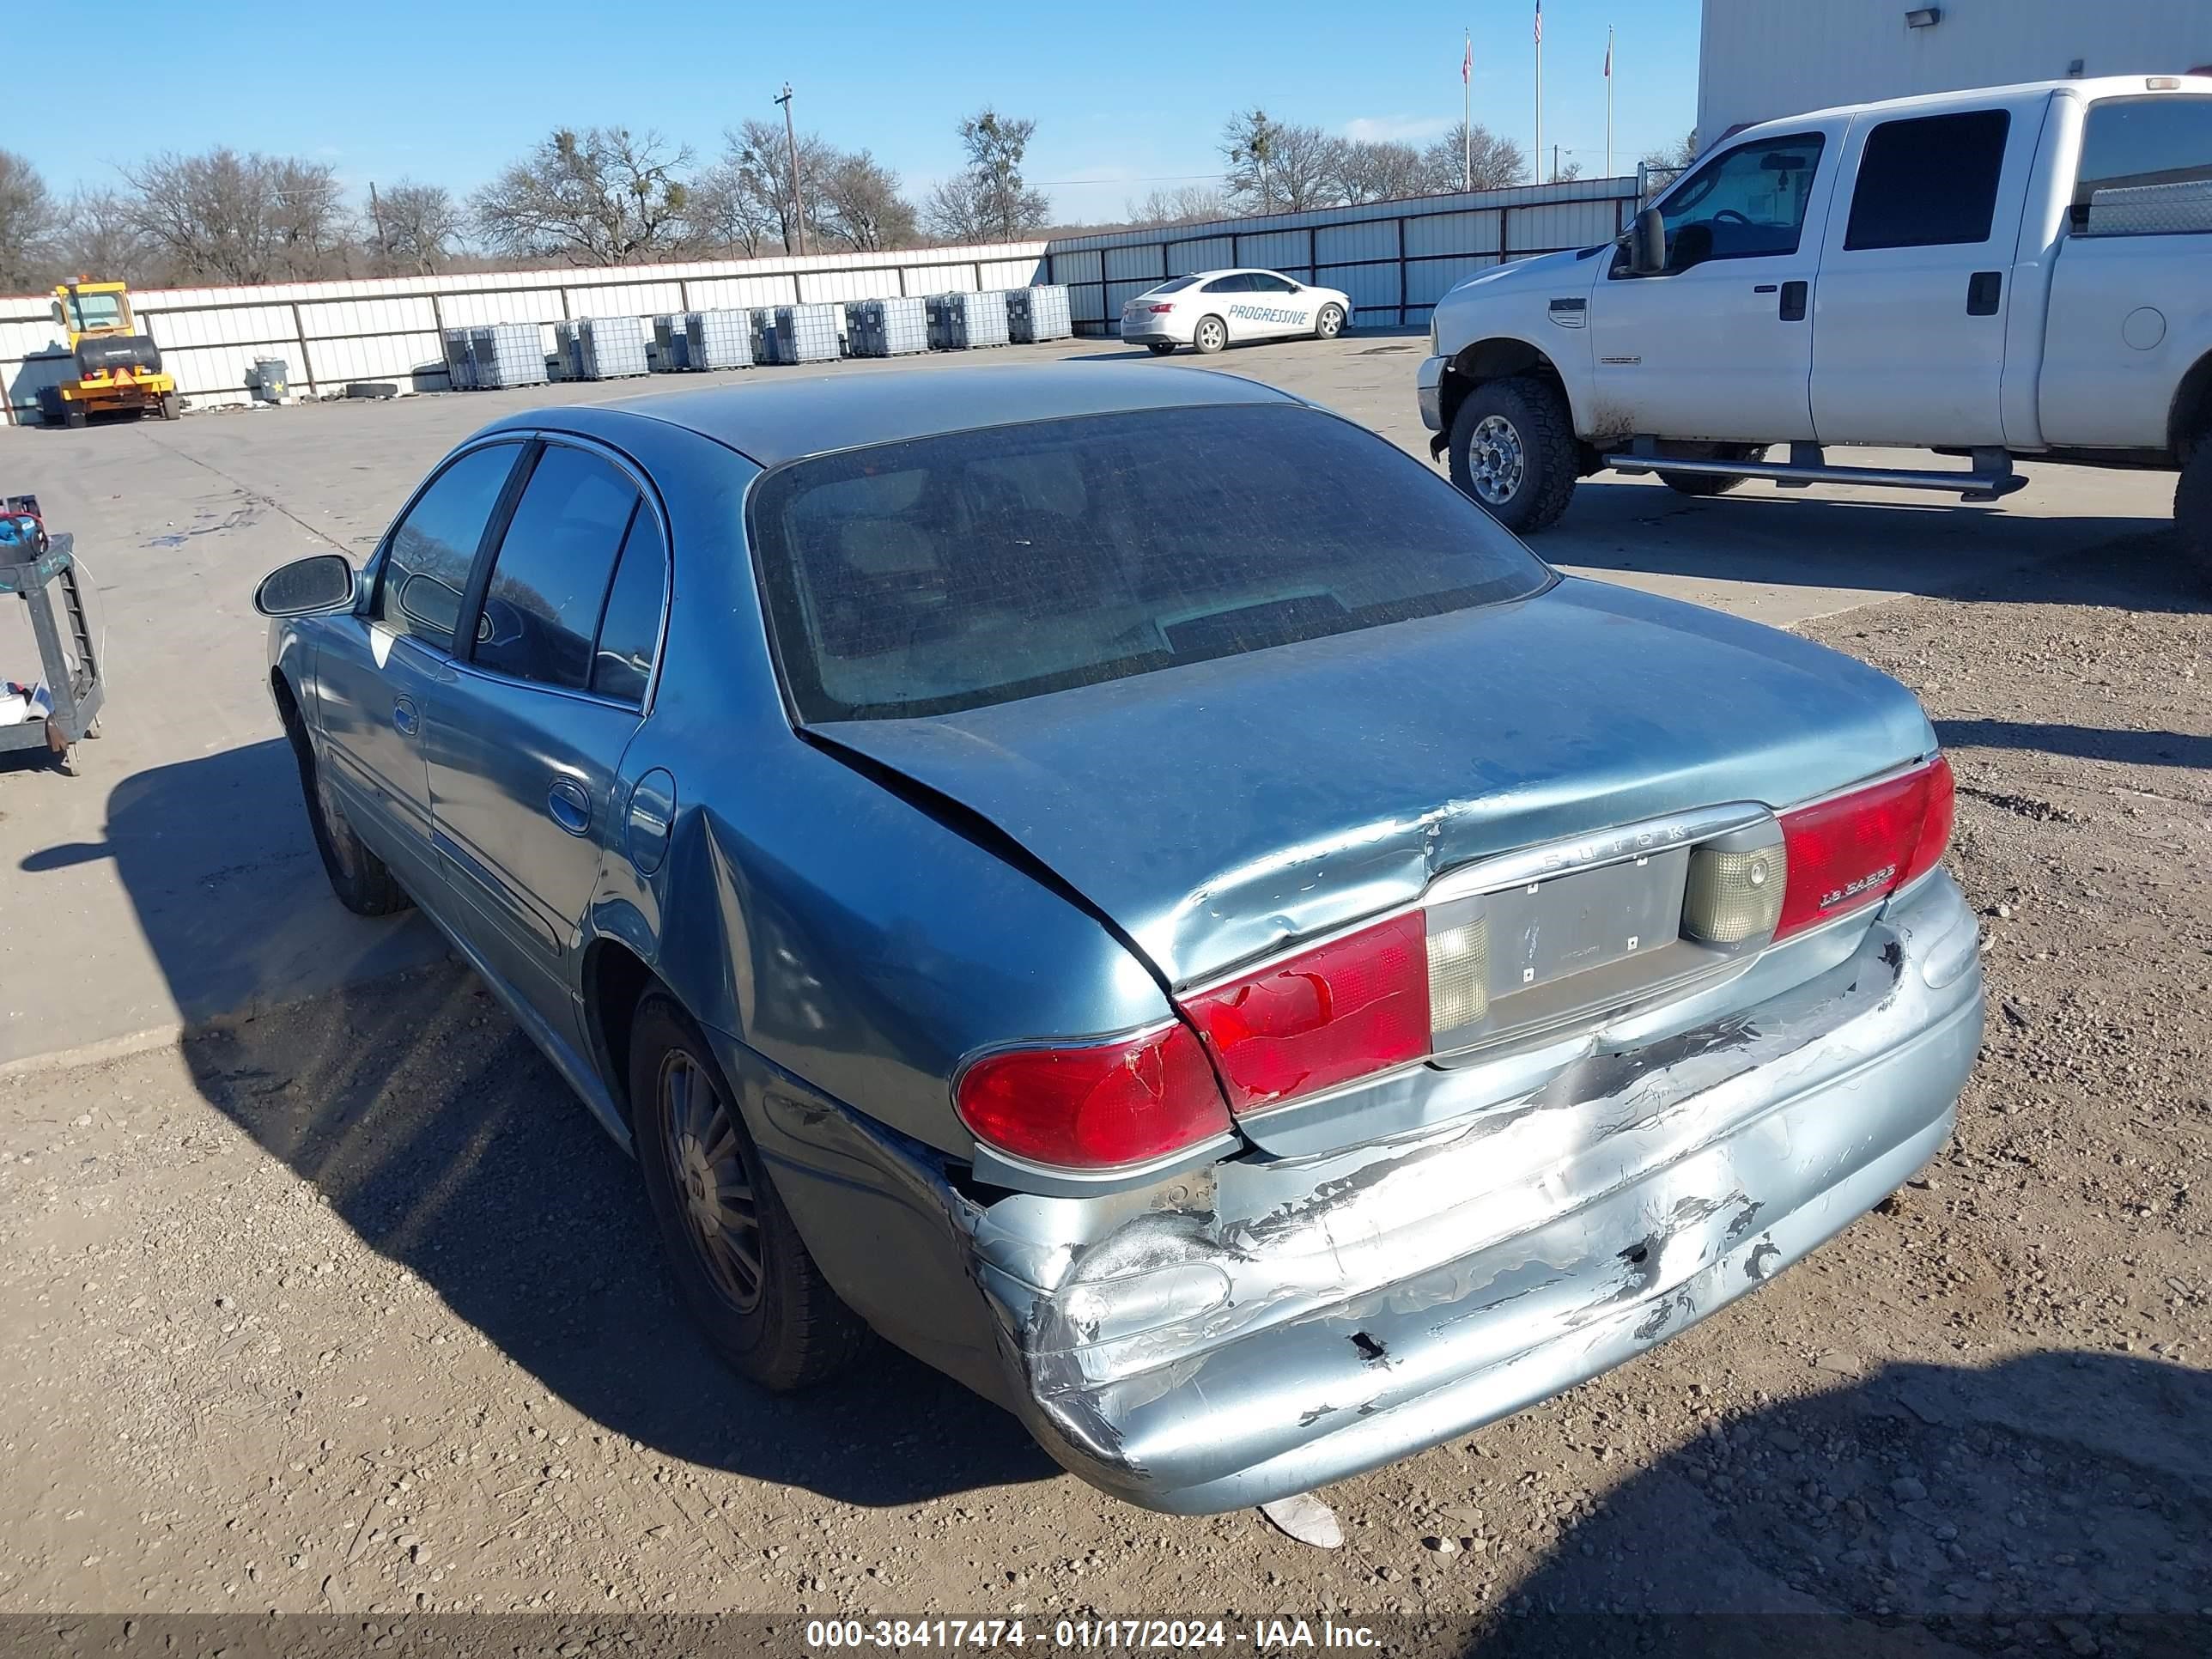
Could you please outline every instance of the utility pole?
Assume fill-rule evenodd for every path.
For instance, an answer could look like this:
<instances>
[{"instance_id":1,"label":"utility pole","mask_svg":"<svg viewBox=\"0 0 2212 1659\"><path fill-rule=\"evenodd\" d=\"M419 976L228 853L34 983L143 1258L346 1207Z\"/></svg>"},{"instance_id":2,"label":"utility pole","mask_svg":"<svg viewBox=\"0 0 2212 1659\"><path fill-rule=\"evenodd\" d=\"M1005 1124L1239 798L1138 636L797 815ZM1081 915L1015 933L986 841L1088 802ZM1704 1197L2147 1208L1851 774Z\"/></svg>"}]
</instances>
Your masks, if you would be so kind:
<instances>
[{"instance_id":1,"label":"utility pole","mask_svg":"<svg viewBox=\"0 0 2212 1659\"><path fill-rule=\"evenodd\" d=\"M388 275L391 261L390 250L380 211L380 205L375 184L373 179L368 185L373 218L382 257Z\"/></svg>"},{"instance_id":2,"label":"utility pole","mask_svg":"<svg viewBox=\"0 0 2212 1659\"><path fill-rule=\"evenodd\" d=\"M791 179L793 227L799 256L804 257L806 253L803 201L800 191L799 166L791 106L793 89L786 82L779 97L774 100L783 107L786 118Z\"/></svg>"},{"instance_id":3,"label":"utility pole","mask_svg":"<svg viewBox=\"0 0 2212 1659\"><path fill-rule=\"evenodd\" d=\"M1535 112L1534 155L1532 159L1537 169L1541 170L1544 149L1543 137L1543 99L1542 60L1543 28L1540 0L1536 0L1534 29Z\"/></svg>"},{"instance_id":4,"label":"utility pole","mask_svg":"<svg viewBox=\"0 0 2212 1659\"><path fill-rule=\"evenodd\" d=\"M1471 94L1472 47L1471 28L1467 31L1466 45L1462 64L1464 115L1462 128L1462 190L1472 191L1472 114Z\"/></svg>"},{"instance_id":5,"label":"utility pole","mask_svg":"<svg viewBox=\"0 0 2212 1659\"><path fill-rule=\"evenodd\" d=\"M1605 177L1611 178L1613 173L1613 28L1609 24L1607 43L1604 64L1604 77L1606 81L1607 104Z\"/></svg>"}]
</instances>

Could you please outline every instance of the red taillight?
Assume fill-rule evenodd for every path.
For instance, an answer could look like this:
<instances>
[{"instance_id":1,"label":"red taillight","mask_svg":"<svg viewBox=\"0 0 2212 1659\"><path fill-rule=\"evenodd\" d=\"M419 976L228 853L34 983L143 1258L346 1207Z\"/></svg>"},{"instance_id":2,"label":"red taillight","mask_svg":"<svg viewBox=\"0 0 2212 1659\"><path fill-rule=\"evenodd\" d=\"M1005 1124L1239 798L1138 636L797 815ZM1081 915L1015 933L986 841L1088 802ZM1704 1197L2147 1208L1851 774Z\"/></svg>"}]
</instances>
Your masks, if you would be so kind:
<instances>
[{"instance_id":1,"label":"red taillight","mask_svg":"<svg viewBox=\"0 0 2212 1659\"><path fill-rule=\"evenodd\" d=\"M1310 1094L1428 1054L1431 1039L1425 915L1417 910L1279 962L1243 980L1184 1000L1183 1007L1205 1039L1237 1110L1262 1108Z\"/></svg>"},{"instance_id":2,"label":"red taillight","mask_svg":"<svg viewBox=\"0 0 2212 1659\"><path fill-rule=\"evenodd\" d=\"M1150 313L1153 314L1163 314L1171 313L1175 307L1172 303L1154 304L1148 308Z\"/></svg>"},{"instance_id":3,"label":"red taillight","mask_svg":"<svg viewBox=\"0 0 2212 1659\"><path fill-rule=\"evenodd\" d=\"M1948 761L1939 756L1932 763L1901 776L1780 817L1786 852L1786 889L1774 937L1778 939L1881 899L1937 864L1948 841L1954 814L1954 783Z\"/></svg>"},{"instance_id":4,"label":"red taillight","mask_svg":"<svg viewBox=\"0 0 2212 1659\"><path fill-rule=\"evenodd\" d=\"M1014 1049L983 1056L967 1066L958 1082L955 1102L960 1116L980 1141L1018 1158L1061 1168L1097 1170L1148 1162L1231 1130L1231 1121L1202 1048L1188 1027L1177 1023L1104 1044Z\"/></svg>"}]
</instances>

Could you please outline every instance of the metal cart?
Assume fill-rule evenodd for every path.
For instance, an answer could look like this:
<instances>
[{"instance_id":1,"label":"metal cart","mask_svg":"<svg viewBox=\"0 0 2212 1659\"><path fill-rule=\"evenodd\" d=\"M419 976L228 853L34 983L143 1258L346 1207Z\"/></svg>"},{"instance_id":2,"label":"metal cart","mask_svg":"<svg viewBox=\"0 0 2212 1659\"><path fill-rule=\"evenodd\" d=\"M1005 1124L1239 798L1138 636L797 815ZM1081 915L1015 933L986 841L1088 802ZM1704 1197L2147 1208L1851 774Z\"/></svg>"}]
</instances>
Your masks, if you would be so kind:
<instances>
[{"instance_id":1,"label":"metal cart","mask_svg":"<svg viewBox=\"0 0 2212 1659\"><path fill-rule=\"evenodd\" d=\"M41 720L35 713L17 725L0 726L0 752L47 746L64 752L94 730L106 690L73 555L73 535L64 532L49 536L46 548L25 562L0 563L0 595L14 594L27 607L45 681L52 699L52 714ZM9 547L5 556L31 549Z\"/></svg>"}]
</instances>

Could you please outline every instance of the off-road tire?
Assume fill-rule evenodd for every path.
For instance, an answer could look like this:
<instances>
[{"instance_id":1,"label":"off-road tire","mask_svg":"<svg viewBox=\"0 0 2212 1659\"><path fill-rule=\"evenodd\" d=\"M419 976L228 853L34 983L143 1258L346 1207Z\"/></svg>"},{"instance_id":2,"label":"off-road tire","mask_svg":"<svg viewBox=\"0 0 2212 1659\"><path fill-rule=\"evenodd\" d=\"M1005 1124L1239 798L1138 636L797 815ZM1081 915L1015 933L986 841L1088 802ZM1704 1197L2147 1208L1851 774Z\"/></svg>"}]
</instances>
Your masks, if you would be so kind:
<instances>
[{"instance_id":1,"label":"off-road tire","mask_svg":"<svg viewBox=\"0 0 2212 1659\"><path fill-rule=\"evenodd\" d=\"M1748 481L1747 476L1659 472L1659 479L1670 489L1685 496L1711 497L1726 494ZM1707 446L1711 453L1698 459L1750 462L1762 459L1767 446L1735 443L1717 443Z\"/></svg>"},{"instance_id":2,"label":"off-road tire","mask_svg":"<svg viewBox=\"0 0 2212 1659\"><path fill-rule=\"evenodd\" d=\"M1176 348L1176 343L1170 341L1152 341L1146 343L1148 350L1156 356L1166 356L1173 354Z\"/></svg>"},{"instance_id":3,"label":"off-road tire","mask_svg":"<svg viewBox=\"0 0 2212 1659\"><path fill-rule=\"evenodd\" d=\"M654 987L641 996L630 1027L629 1086L634 1145L666 1262L682 1299L715 1352L738 1374L774 1392L793 1392L822 1382L849 1364L871 1340L869 1329L836 1296L805 1249L744 1121L738 1101L696 1024L665 992ZM754 1305L741 1308L718 1284L696 1224L670 1126L672 1104L662 1078L672 1061L717 1091L735 1144L735 1155L750 1192L757 1221L760 1278Z\"/></svg>"},{"instance_id":4,"label":"off-road tire","mask_svg":"<svg viewBox=\"0 0 2212 1659\"><path fill-rule=\"evenodd\" d=\"M1571 410L1562 390L1553 381L1529 375L1516 375L1486 382L1469 392L1455 412L1448 449L1451 482L1504 526L1518 534L1531 534L1548 527L1564 514L1577 480L1579 453ZM1516 435L1522 454L1522 472L1516 485L1504 500L1486 500L1469 453L1479 426L1492 416L1503 420Z\"/></svg>"},{"instance_id":5,"label":"off-road tire","mask_svg":"<svg viewBox=\"0 0 2212 1659\"><path fill-rule=\"evenodd\" d=\"M1340 338L1346 320L1343 309L1332 302L1322 307L1317 314L1315 327L1315 337L1325 340Z\"/></svg>"},{"instance_id":6,"label":"off-road tire","mask_svg":"<svg viewBox=\"0 0 2212 1659\"><path fill-rule=\"evenodd\" d=\"M298 764L307 814L321 861L334 894L347 909L365 917L390 915L409 908L413 901L382 860L363 842L344 816L343 803L321 785L320 763L296 712L288 705L282 709L283 722Z\"/></svg>"},{"instance_id":7,"label":"off-road tire","mask_svg":"<svg viewBox=\"0 0 2212 1659\"><path fill-rule=\"evenodd\" d=\"M1194 331L1194 348L1200 355L1212 355L1224 349L1228 342L1225 321L1218 316L1209 315L1199 319ZM1209 325L1213 331L1211 337L1212 343L1207 343Z\"/></svg>"},{"instance_id":8,"label":"off-road tire","mask_svg":"<svg viewBox=\"0 0 2212 1659\"><path fill-rule=\"evenodd\" d=\"M164 421L174 421L179 418L181 412L180 401L178 393L171 392L161 395L159 403L159 417Z\"/></svg>"},{"instance_id":9,"label":"off-road tire","mask_svg":"<svg viewBox=\"0 0 2212 1659\"><path fill-rule=\"evenodd\" d=\"M2173 514L2184 556L2200 585L2212 589L2212 432L2200 436L2186 454L2175 490Z\"/></svg>"}]
</instances>

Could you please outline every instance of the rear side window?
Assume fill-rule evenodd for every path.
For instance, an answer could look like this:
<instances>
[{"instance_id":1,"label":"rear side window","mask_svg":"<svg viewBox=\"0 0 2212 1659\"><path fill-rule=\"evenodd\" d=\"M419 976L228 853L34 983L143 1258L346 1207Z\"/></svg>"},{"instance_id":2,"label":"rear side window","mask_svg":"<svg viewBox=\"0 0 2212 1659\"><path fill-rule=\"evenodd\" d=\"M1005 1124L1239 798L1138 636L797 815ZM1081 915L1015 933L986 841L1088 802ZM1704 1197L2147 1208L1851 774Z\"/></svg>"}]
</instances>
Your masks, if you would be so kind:
<instances>
[{"instance_id":1,"label":"rear side window","mask_svg":"<svg viewBox=\"0 0 2212 1659\"><path fill-rule=\"evenodd\" d=\"M592 668L592 644L620 550L639 503L639 493L626 477L605 459L577 449L557 445L545 448L520 495L494 562L472 656L478 665L541 684L577 690L586 688Z\"/></svg>"},{"instance_id":2,"label":"rear side window","mask_svg":"<svg viewBox=\"0 0 2212 1659\"><path fill-rule=\"evenodd\" d=\"M667 564L665 543L658 521L649 510L641 509L634 518L610 591L594 654L589 690L621 702L642 704L658 645Z\"/></svg>"},{"instance_id":3,"label":"rear side window","mask_svg":"<svg viewBox=\"0 0 2212 1659\"><path fill-rule=\"evenodd\" d=\"M1218 278L1206 283L1201 291L1209 294L1240 293L1251 291L1251 280L1248 276L1239 273Z\"/></svg>"},{"instance_id":4,"label":"rear side window","mask_svg":"<svg viewBox=\"0 0 2212 1659\"><path fill-rule=\"evenodd\" d=\"M2071 208L2071 229L2089 236L2212 233L2212 99L2199 97L2146 97L2099 102L2087 113L2081 155Z\"/></svg>"},{"instance_id":5,"label":"rear side window","mask_svg":"<svg viewBox=\"0 0 2212 1659\"><path fill-rule=\"evenodd\" d=\"M371 616L393 631L406 634L445 651L453 648L453 635L477 550L521 446L502 443L472 450L447 466L420 496L392 532L370 608Z\"/></svg>"},{"instance_id":6,"label":"rear side window","mask_svg":"<svg viewBox=\"0 0 2212 1659\"><path fill-rule=\"evenodd\" d=\"M1864 144L1844 241L1845 251L1982 244L1990 236L2010 118L2007 111L1995 110L1889 121L1875 127Z\"/></svg>"},{"instance_id":7,"label":"rear side window","mask_svg":"<svg viewBox=\"0 0 2212 1659\"><path fill-rule=\"evenodd\" d=\"M781 666L800 718L813 722L949 713L1524 597L1548 585L1551 572L1470 500L1392 445L1333 416L1291 405L1231 405L1118 413L962 432L806 459L769 472L756 484L748 523Z\"/></svg>"}]
</instances>

